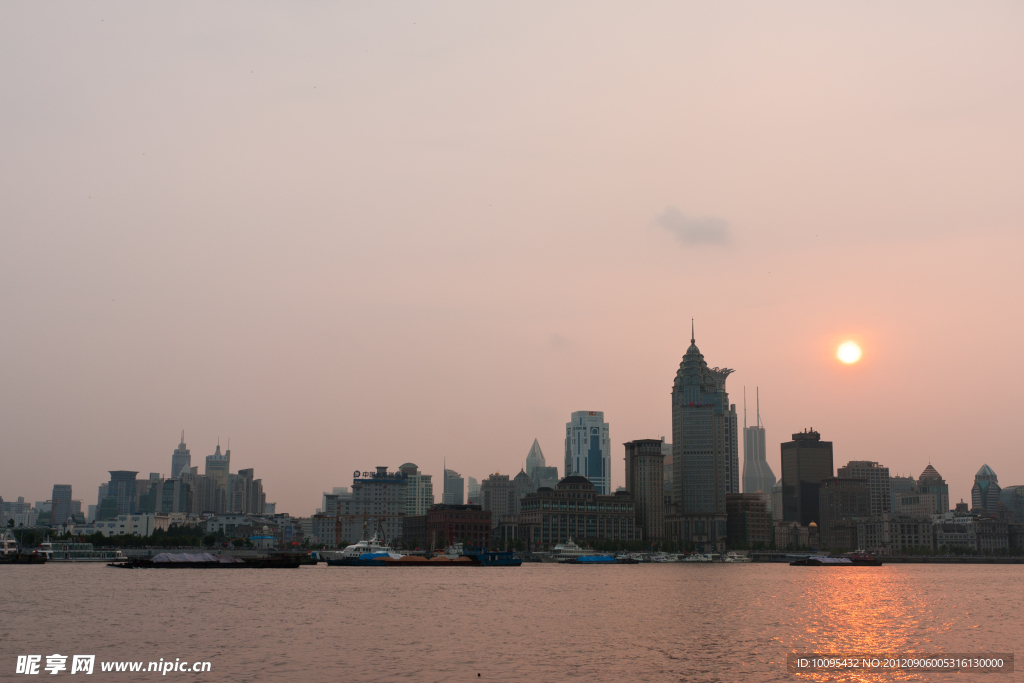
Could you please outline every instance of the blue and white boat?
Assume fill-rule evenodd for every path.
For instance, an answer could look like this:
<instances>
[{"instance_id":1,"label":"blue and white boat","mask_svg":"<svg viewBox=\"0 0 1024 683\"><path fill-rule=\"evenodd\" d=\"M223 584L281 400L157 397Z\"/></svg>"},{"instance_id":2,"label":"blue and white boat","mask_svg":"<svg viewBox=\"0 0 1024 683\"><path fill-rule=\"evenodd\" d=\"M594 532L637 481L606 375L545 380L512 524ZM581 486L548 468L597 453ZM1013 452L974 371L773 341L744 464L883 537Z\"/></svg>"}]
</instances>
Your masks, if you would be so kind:
<instances>
[{"instance_id":1,"label":"blue and white boat","mask_svg":"<svg viewBox=\"0 0 1024 683\"><path fill-rule=\"evenodd\" d=\"M375 535L369 540L365 539L348 546L326 562L328 566L387 566L383 560L390 559L397 559L405 557L390 547L386 540L381 539L379 535Z\"/></svg>"}]
</instances>

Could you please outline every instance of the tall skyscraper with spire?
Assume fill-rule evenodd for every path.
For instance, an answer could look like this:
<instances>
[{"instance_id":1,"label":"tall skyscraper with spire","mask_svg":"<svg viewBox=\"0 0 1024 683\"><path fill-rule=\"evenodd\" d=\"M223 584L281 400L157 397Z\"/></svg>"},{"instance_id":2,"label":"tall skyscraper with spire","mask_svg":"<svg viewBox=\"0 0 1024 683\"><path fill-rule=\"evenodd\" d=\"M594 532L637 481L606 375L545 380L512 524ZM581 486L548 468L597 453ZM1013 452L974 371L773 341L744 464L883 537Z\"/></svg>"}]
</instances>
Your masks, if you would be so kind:
<instances>
[{"instance_id":1,"label":"tall skyscraper with spire","mask_svg":"<svg viewBox=\"0 0 1024 683\"><path fill-rule=\"evenodd\" d=\"M184 441L184 430L182 430L181 441L177 448L173 451L170 474L170 478L180 477L183 470L188 470L191 466L191 460L190 451L188 450Z\"/></svg>"},{"instance_id":2,"label":"tall skyscraper with spire","mask_svg":"<svg viewBox=\"0 0 1024 683\"><path fill-rule=\"evenodd\" d=\"M206 457L205 475L212 483L213 496L212 501L212 511L219 513L229 512L229 495L230 449L227 449L222 455L218 439L215 453Z\"/></svg>"},{"instance_id":3,"label":"tall skyscraper with spire","mask_svg":"<svg viewBox=\"0 0 1024 683\"><path fill-rule=\"evenodd\" d=\"M745 392L744 388L744 459L742 476L744 493L752 493L760 491L770 495L777 479L766 460L766 453L765 430L760 420L759 407L759 390L757 390L756 407L756 423L753 427L747 425L747 414Z\"/></svg>"},{"instance_id":4,"label":"tall skyscraper with spire","mask_svg":"<svg viewBox=\"0 0 1024 683\"><path fill-rule=\"evenodd\" d=\"M667 521L668 535L677 540L707 551L724 549L726 537L726 493L739 493L738 458L738 424L735 406L730 404L725 385L727 377L734 371L728 368L709 368L695 342L695 336L691 328L691 342L677 371L672 391L673 453L673 499L677 514Z\"/></svg>"}]
</instances>

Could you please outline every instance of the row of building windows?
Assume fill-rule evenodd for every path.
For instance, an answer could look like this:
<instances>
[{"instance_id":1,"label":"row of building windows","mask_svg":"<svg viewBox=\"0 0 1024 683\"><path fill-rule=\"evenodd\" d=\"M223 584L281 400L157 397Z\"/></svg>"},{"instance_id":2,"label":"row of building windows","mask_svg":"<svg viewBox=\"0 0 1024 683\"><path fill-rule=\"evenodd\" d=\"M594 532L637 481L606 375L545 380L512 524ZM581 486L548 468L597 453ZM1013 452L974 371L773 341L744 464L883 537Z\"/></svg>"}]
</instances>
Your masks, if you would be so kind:
<instances>
[{"instance_id":1,"label":"row of building windows","mask_svg":"<svg viewBox=\"0 0 1024 683\"><path fill-rule=\"evenodd\" d=\"M522 503L522 510L526 511L535 510L548 510L602 512L633 512L633 503L612 503L596 502L592 500L562 500L527 500Z\"/></svg>"}]
</instances>

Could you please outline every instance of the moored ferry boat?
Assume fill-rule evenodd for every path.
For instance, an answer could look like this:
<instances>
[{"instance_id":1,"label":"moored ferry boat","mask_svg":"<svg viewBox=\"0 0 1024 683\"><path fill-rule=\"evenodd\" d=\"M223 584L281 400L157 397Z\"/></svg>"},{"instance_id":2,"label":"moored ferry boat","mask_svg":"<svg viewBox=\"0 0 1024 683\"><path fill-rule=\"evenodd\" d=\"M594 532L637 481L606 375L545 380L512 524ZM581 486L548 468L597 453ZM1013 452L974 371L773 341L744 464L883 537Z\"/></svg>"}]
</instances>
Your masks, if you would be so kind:
<instances>
[{"instance_id":1,"label":"moored ferry boat","mask_svg":"<svg viewBox=\"0 0 1024 683\"><path fill-rule=\"evenodd\" d=\"M93 543L63 542L58 542L43 544L49 546L48 551L50 556L49 560L53 562L114 562L123 561L127 559L124 553L119 550L95 550Z\"/></svg>"}]
</instances>

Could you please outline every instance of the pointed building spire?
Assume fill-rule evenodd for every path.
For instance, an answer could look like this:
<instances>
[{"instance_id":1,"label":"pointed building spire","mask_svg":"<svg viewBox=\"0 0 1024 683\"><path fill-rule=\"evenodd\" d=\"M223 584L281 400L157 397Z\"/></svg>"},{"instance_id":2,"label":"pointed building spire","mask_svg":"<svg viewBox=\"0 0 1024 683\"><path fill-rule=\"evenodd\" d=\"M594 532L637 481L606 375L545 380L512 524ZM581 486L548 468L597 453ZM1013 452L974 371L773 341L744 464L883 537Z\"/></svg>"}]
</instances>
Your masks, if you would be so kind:
<instances>
[{"instance_id":1,"label":"pointed building spire","mask_svg":"<svg viewBox=\"0 0 1024 683\"><path fill-rule=\"evenodd\" d=\"M756 389L756 412L757 426L762 428L759 411L759 386Z\"/></svg>"},{"instance_id":2,"label":"pointed building spire","mask_svg":"<svg viewBox=\"0 0 1024 683\"><path fill-rule=\"evenodd\" d=\"M691 344L695 344L694 322L694 318L691 318Z\"/></svg>"}]
</instances>

